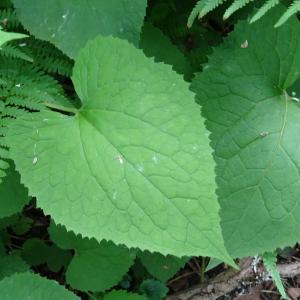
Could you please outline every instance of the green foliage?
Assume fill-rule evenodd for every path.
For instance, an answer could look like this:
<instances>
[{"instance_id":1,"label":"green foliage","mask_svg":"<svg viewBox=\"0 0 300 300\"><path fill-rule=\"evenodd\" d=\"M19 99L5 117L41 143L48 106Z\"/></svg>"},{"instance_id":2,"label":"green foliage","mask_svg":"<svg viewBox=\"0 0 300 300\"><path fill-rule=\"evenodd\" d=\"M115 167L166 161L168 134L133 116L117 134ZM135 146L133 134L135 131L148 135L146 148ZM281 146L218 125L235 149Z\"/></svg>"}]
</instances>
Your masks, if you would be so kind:
<instances>
[{"instance_id":1,"label":"green foliage","mask_svg":"<svg viewBox=\"0 0 300 300\"><path fill-rule=\"evenodd\" d=\"M91 240L77 236L72 232L68 232L61 226L55 226L53 223L50 227L50 235L52 240L60 247L64 249L74 249L75 254L66 272L66 281L73 287L85 291L104 291L110 288L116 284L128 270L133 263L135 256L134 251L130 252L127 248L121 246L117 247L113 243L104 241L98 243L95 239Z\"/></svg>"},{"instance_id":2,"label":"green foliage","mask_svg":"<svg viewBox=\"0 0 300 300\"><path fill-rule=\"evenodd\" d=\"M288 300L290 299L287 295L278 271L276 267L277 257L276 253L274 252L265 252L263 256L263 261L264 265L267 270L271 275L278 290L283 299L287 299Z\"/></svg>"},{"instance_id":3,"label":"green foliage","mask_svg":"<svg viewBox=\"0 0 300 300\"><path fill-rule=\"evenodd\" d=\"M276 267L275 248L292 245L299 240L300 204L300 124L299 120L300 66L300 24L294 14L298 11L300 1L295 1L286 9L279 0L191 1L169 0L75 0L38 1L34 0L5 0L0 3L0 121L0 277L1 299L91 299L120 300L165 299L168 292L173 293L173 279L199 270L198 259L202 255L201 274L223 262L234 266L233 258L264 253L264 262L283 297L287 298ZM198 15L202 19L193 24Z\"/></svg>"},{"instance_id":4,"label":"green foliage","mask_svg":"<svg viewBox=\"0 0 300 300\"><path fill-rule=\"evenodd\" d=\"M252 1L254 0L235 0L225 12L223 18L225 19L229 18L232 14L246 5Z\"/></svg>"},{"instance_id":5,"label":"green foliage","mask_svg":"<svg viewBox=\"0 0 300 300\"><path fill-rule=\"evenodd\" d=\"M218 221L218 205L215 197L214 166L208 142L208 135L187 83L168 66L156 63L127 42L114 38L99 37L86 45L76 61L72 77L76 91L82 102L82 108L72 116L66 116L56 112L42 111L15 121L9 129L7 140L18 170L22 172L24 183L28 186L31 193L37 196L38 205L58 223L63 224L73 231L98 240L109 239L118 244L122 243L128 246L180 256L187 255L211 255L232 263L225 250ZM135 68L129 65L128 61L133 62ZM35 157L39 161L33 164ZM45 169L52 170L45 174ZM115 49L112 56L111 48Z\"/></svg>"},{"instance_id":6,"label":"green foliage","mask_svg":"<svg viewBox=\"0 0 300 300\"><path fill-rule=\"evenodd\" d=\"M32 266L37 266L46 263L50 270L54 272L59 272L63 267L67 267L71 259L71 252L63 250L59 248L54 244L50 246L45 243L45 242L41 240L36 238L32 238L27 240L23 245L21 255L26 262Z\"/></svg>"},{"instance_id":7,"label":"green foliage","mask_svg":"<svg viewBox=\"0 0 300 300\"><path fill-rule=\"evenodd\" d=\"M158 253L151 253L147 251L143 252L138 252L138 256L142 263L146 268L151 275L163 282L165 282L178 272L185 264L190 258L180 258L168 255L169 256L164 256Z\"/></svg>"},{"instance_id":8,"label":"green foliage","mask_svg":"<svg viewBox=\"0 0 300 300\"><path fill-rule=\"evenodd\" d=\"M70 300L77 300L81 298L79 298L55 282L30 273L17 273L13 275L8 277L0 281L1 299L6 300L22 300L26 299L39 300L55 300L59 299Z\"/></svg>"},{"instance_id":9,"label":"green foliage","mask_svg":"<svg viewBox=\"0 0 300 300\"><path fill-rule=\"evenodd\" d=\"M278 27L285 23L291 16L296 14L300 9L300 2L299 0L295 0L286 11L280 18L278 21L275 25L275 27Z\"/></svg>"},{"instance_id":10,"label":"green foliage","mask_svg":"<svg viewBox=\"0 0 300 300\"><path fill-rule=\"evenodd\" d=\"M136 294L132 293L128 293L125 291L113 291L105 295L103 299L106 300L141 300L145 300L147 299L143 296Z\"/></svg>"},{"instance_id":11,"label":"green foliage","mask_svg":"<svg viewBox=\"0 0 300 300\"><path fill-rule=\"evenodd\" d=\"M16 29L19 25L20 24L18 18L17 18L15 10L11 8L0 9L0 26L7 30L11 30Z\"/></svg>"},{"instance_id":12,"label":"green foliage","mask_svg":"<svg viewBox=\"0 0 300 300\"><path fill-rule=\"evenodd\" d=\"M190 67L182 52L174 46L171 42L159 29L155 27L150 23L145 23L142 29L141 36L139 44L140 48L144 51L145 55L149 57L154 57L156 62L163 62L172 66L174 70L181 74L185 74L186 76L190 76Z\"/></svg>"},{"instance_id":13,"label":"green foliage","mask_svg":"<svg viewBox=\"0 0 300 300\"><path fill-rule=\"evenodd\" d=\"M25 28L36 37L48 41L52 43L65 53L72 58L76 58L79 51L86 43L89 40L100 34L107 36L112 35L116 37L124 38L137 45L144 16L146 7L146 0L112 0L108 1L88 0L74 2L73 0L65 0L42 2L38 0L13 0L14 5L18 10L18 15ZM81 30L84 28L88 28L88 30Z\"/></svg>"},{"instance_id":14,"label":"green foliage","mask_svg":"<svg viewBox=\"0 0 300 300\"><path fill-rule=\"evenodd\" d=\"M27 35L11 32L7 32L3 31L1 27L0 28L0 47L4 44L8 42L9 41L16 39L21 39L25 37L27 37Z\"/></svg>"},{"instance_id":15,"label":"green foliage","mask_svg":"<svg viewBox=\"0 0 300 300\"><path fill-rule=\"evenodd\" d=\"M206 0L199 0L196 5L191 12L187 23L188 27L191 27L194 21L197 17L200 18L204 17L206 14L213 10L221 4L227 0L218 0L214 1ZM281 15L277 22L274 22L275 27L278 27L285 23L291 16L296 14L300 9L300 0L294 0L290 7ZM251 17L250 24L258 20L266 14L267 12L280 3L280 0L265 0L265 2L258 10L252 18ZM254 0L234 0L234 1L225 12L223 18L227 19L234 13L240 9Z\"/></svg>"},{"instance_id":16,"label":"green foliage","mask_svg":"<svg viewBox=\"0 0 300 300\"><path fill-rule=\"evenodd\" d=\"M273 23L284 10L278 6L271 15L252 25L242 21L221 48L216 49L206 66L205 71L197 76L193 84L193 90L197 92L197 98L203 107L203 114L207 119L207 126L212 132L211 138L215 154L219 201L221 205L221 221L226 244L231 255L238 257L259 253L295 243L300 238L296 233L300 217L298 206L300 186L299 169L299 137L298 122L299 104L287 94L286 90L300 76L300 29L298 21L294 18L278 29L273 29ZM286 39L289 43L282 43Z\"/></svg>"},{"instance_id":17,"label":"green foliage","mask_svg":"<svg viewBox=\"0 0 300 300\"><path fill-rule=\"evenodd\" d=\"M0 218L8 217L21 211L22 208L27 204L29 200L28 193L27 189L20 183L20 175L14 169L14 164L10 161L8 170L7 175L4 179L0 186Z\"/></svg>"},{"instance_id":18,"label":"green foliage","mask_svg":"<svg viewBox=\"0 0 300 300\"><path fill-rule=\"evenodd\" d=\"M150 279L143 281L143 282L140 287L140 291L144 294L146 295L148 300L160 300L165 299L166 296L168 292L168 288L162 283L159 281L153 280L149 280Z\"/></svg>"},{"instance_id":19,"label":"green foliage","mask_svg":"<svg viewBox=\"0 0 300 300\"><path fill-rule=\"evenodd\" d=\"M0 286L1 284L1 280L8 276L10 276L16 273L21 273L25 272L29 270L29 265L26 264L19 256L15 255L1 255L0 262L0 267L1 265L0 272Z\"/></svg>"},{"instance_id":20,"label":"green foliage","mask_svg":"<svg viewBox=\"0 0 300 300\"><path fill-rule=\"evenodd\" d=\"M258 20L263 16L272 8L281 2L278 0L267 0L260 9L256 12L252 18L251 17L250 23L252 23Z\"/></svg>"}]
</instances>

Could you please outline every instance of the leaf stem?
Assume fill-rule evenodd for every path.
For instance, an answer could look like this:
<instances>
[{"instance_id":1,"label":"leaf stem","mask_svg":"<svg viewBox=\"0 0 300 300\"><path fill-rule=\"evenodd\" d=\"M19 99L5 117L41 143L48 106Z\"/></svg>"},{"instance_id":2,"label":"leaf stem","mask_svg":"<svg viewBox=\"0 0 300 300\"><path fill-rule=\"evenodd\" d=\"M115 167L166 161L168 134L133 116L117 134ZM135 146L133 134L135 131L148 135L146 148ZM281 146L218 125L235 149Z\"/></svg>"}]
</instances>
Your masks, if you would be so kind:
<instances>
[{"instance_id":1,"label":"leaf stem","mask_svg":"<svg viewBox=\"0 0 300 300\"><path fill-rule=\"evenodd\" d=\"M79 111L76 108L68 107L63 106L58 104L49 102L45 102L44 105L48 107L49 108L50 108L60 111L70 113L76 114Z\"/></svg>"},{"instance_id":2,"label":"leaf stem","mask_svg":"<svg viewBox=\"0 0 300 300\"><path fill-rule=\"evenodd\" d=\"M206 257L202 257L201 260L201 268L200 279L200 283L202 286L205 282L205 277L206 261Z\"/></svg>"}]
</instances>

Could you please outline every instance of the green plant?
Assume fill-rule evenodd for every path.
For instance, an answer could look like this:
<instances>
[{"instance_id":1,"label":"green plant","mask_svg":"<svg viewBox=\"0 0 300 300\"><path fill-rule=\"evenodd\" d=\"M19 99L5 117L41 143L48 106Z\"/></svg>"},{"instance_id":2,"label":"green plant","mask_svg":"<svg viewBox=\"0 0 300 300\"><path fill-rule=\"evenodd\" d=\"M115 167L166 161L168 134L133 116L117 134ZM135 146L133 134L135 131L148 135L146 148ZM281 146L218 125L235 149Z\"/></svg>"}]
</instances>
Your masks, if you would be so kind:
<instances>
[{"instance_id":1,"label":"green plant","mask_svg":"<svg viewBox=\"0 0 300 300\"><path fill-rule=\"evenodd\" d=\"M222 25L216 30L207 23L197 23L190 29L185 27L192 4L188 2L159 0L153 2L141 1L60 0L56 1L15 0L0 3L0 22L3 28L0 32L0 178L0 266L5 269L0 275L3 299L80 299L162 299L168 291L167 283L192 257L213 257L209 267L223 261L235 268L234 258L266 253L264 259L282 294L286 297L275 267L277 257L267 254L277 248L292 245L298 241L300 178L298 100L300 69L300 25L296 17L289 18L291 11L297 11L297 1L287 10L277 1L268 1L253 15L251 24L238 15L233 33ZM204 16L224 1L198 1L189 20L190 27L197 15ZM224 14L226 18L251 1L234 1ZM203 258L199 275L203 281L207 261ZM274 25L279 18L285 24L275 29ZM217 17L213 17L213 25L221 22ZM69 289L56 285L51 277ZM35 273L49 277L43 279ZM122 287L129 291L116 291Z\"/></svg>"},{"instance_id":2,"label":"green plant","mask_svg":"<svg viewBox=\"0 0 300 300\"><path fill-rule=\"evenodd\" d=\"M227 0L200 0L193 9L190 15L188 22L188 27L192 26L193 23L196 18L201 18L214 9L226 1ZM280 0L265 0L263 4L259 8L255 14L251 17L250 22L251 23L255 22L265 15L269 11L274 7L280 4ZM280 17L275 24L275 27L278 27L285 23L291 16L297 13L300 9L300 0L294 0L288 8ZM226 10L223 16L225 20L229 18L232 14L239 10L254 0L235 0Z\"/></svg>"}]
</instances>

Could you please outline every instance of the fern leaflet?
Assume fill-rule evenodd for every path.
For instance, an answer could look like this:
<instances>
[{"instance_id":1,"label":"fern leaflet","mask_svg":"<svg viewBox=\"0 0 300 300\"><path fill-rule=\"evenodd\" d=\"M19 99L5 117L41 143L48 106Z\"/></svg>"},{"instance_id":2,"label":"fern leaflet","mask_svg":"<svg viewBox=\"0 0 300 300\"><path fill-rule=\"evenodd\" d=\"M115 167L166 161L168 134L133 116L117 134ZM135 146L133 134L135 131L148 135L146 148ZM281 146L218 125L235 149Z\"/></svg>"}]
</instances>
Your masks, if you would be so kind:
<instances>
[{"instance_id":1,"label":"fern leaflet","mask_svg":"<svg viewBox=\"0 0 300 300\"><path fill-rule=\"evenodd\" d=\"M17 17L15 10L10 8L6 8L8 9L4 9L0 10L0 25L6 29L9 30L17 28L19 25L20 27L20 23Z\"/></svg>"},{"instance_id":2,"label":"fern leaflet","mask_svg":"<svg viewBox=\"0 0 300 300\"><path fill-rule=\"evenodd\" d=\"M287 10L281 17L275 25L275 27L278 27L285 23L291 16L297 13L300 9L300 0L295 0L290 6Z\"/></svg>"},{"instance_id":3,"label":"fern leaflet","mask_svg":"<svg viewBox=\"0 0 300 300\"><path fill-rule=\"evenodd\" d=\"M266 252L265 254L264 252L263 259L264 265L266 269L271 275L277 288L281 295L283 299L287 299L288 300L290 299L287 295L284 288L280 275L276 267L277 257L276 258L276 253L272 252Z\"/></svg>"},{"instance_id":4,"label":"fern leaflet","mask_svg":"<svg viewBox=\"0 0 300 300\"><path fill-rule=\"evenodd\" d=\"M194 21L197 16L200 18L204 17L206 14L213 10L224 2L226 0L200 0L196 5L192 11L192 12L189 17L188 22L188 27L191 27Z\"/></svg>"},{"instance_id":5,"label":"fern leaflet","mask_svg":"<svg viewBox=\"0 0 300 300\"><path fill-rule=\"evenodd\" d=\"M272 8L280 3L280 1L278 0L268 0L257 12L252 18L251 17L250 23L252 23L258 20L263 16Z\"/></svg>"},{"instance_id":6,"label":"fern leaflet","mask_svg":"<svg viewBox=\"0 0 300 300\"><path fill-rule=\"evenodd\" d=\"M30 56L23 52L15 46L14 46L9 43L8 43L4 45L0 48L1 57L2 56L10 57L14 58L18 58L31 62L33 62L33 60Z\"/></svg>"},{"instance_id":7,"label":"fern leaflet","mask_svg":"<svg viewBox=\"0 0 300 300\"><path fill-rule=\"evenodd\" d=\"M223 17L224 19L228 19L232 14L243 7L249 3L253 1L254 0L235 0L225 12L224 16Z\"/></svg>"}]
</instances>

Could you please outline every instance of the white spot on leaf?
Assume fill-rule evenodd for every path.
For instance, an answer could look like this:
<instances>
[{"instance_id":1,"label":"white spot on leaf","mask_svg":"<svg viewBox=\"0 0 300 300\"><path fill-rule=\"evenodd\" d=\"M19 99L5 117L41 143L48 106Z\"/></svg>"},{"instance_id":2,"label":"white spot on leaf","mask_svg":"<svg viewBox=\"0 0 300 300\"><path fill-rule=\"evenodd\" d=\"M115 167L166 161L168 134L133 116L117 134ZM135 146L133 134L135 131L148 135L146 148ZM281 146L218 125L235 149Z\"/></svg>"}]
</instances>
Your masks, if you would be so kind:
<instances>
[{"instance_id":1,"label":"white spot on leaf","mask_svg":"<svg viewBox=\"0 0 300 300\"><path fill-rule=\"evenodd\" d=\"M248 48L248 44L249 46L248 41L249 40L245 40L241 45L241 48L245 48L243 49Z\"/></svg>"},{"instance_id":2,"label":"white spot on leaf","mask_svg":"<svg viewBox=\"0 0 300 300\"><path fill-rule=\"evenodd\" d=\"M123 164L124 162L124 160L122 156L121 155L117 155L119 156L116 156L116 158L120 164Z\"/></svg>"},{"instance_id":3,"label":"white spot on leaf","mask_svg":"<svg viewBox=\"0 0 300 300\"><path fill-rule=\"evenodd\" d=\"M142 173L143 171L144 173L144 167L141 165L137 165L137 170Z\"/></svg>"},{"instance_id":4,"label":"white spot on leaf","mask_svg":"<svg viewBox=\"0 0 300 300\"><path fill-rule=\"evenodd\" d=\"M269 133L270 132L264 131L260 133L261 138L262 137L266 137Z\"/></svg>"},{"instance_id":5,"label":"white spot on leaf","mask_svg":"<svg viewBox=\"0 0 300 300\"><path fill-rule=\"evenodd\" d=\"M32 164L34 165L38 162L38 158L35 156L33 159Z\"/></svg>"}]
</instances>

